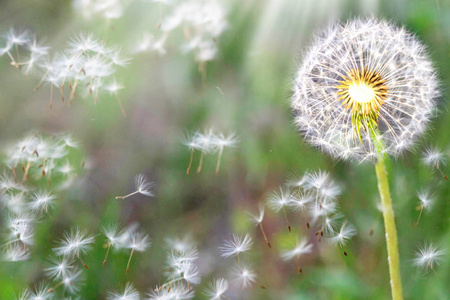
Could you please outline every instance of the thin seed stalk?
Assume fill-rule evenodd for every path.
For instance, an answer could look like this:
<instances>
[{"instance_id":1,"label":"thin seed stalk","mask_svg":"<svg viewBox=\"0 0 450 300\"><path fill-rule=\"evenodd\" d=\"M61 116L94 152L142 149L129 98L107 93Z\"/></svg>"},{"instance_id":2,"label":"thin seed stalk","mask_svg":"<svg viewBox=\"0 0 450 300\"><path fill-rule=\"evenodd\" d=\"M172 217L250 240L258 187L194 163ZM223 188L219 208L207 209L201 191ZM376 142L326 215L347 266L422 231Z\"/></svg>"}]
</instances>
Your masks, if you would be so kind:
<instances>
[{"instance_id":1,"label":"thin seed stalk","mask_svg":"<svg viewBox=\"0 0 450 300\"><path fill-rule=\"evenodd\" d=\"M383 152L383 146L378 131L374 131L373 138L378 154L378 160L375 167L378 183L378 187L381 199L384 222L385 227L387 248L390 279L392 296L393 300L403 300L400 267L397 234L392 203L389 189L388 176L385 164L386 156Z\"/></svg>"},{"instance_id":2,"label":"thin seed stalk","mask_svg":"<svg viewBox=\"0 0 450 300\"><path fill-rule=\"evenodd\" d=\"M187 169L187 172L186 172L188 176L190 173L190 172L192 164L194 152L194 149L191 149L191 153L189 165Z\"/></svg>"},{"instance_id":3,"label":"thin seed stalk","mask_svg":"<svg viewBox=\"0 0 450 300\"><path fill-rule=\"evenodd\" d=\"M204 152L202 149L199 163L197 170L197 173L200 173L202 168L202 167Z\"/></svg>"},{"instance_id":4,"label":"thin seed stalk","mask_svg":"<svg viewBox=\"0 0 450 300\"><path fill-rule=\"evenodd\" d=\"M116 196L115 199L124 199L134 195L140 192L138 191L134 191L136 192L133 192L124 196Z\"/></svg>"},{"instance_id":5,"label":"thin seed stalk","mask_svg":"<svg viewBox=\"0 0 450 300\"><path fill-rule=\"evenodd\" d=\"M108 256L111 246L111 243L108 243L108 246L105 258L103 262L103 267L105 266Z\"/></svg>"},{"instance_id":6,"label":"thin seed stalk","mask_svg":"<svg viewBox=\"0 0 450 300\"><path fill-rule=\"evenodd\" d=\"M134 252L134 248L132 248L129 259L127 264L126 273L128 276L129 272L129 268L132 257Z\"/></svg>"},{"instance_id":7,"label":"thin seed stalk","mask_svg":"<svg viewBox=\"0 0 450 300\"><path fill-rule=\"evenodd\" d=\"M263 229L262 223L260 221L259 226L260 228L265 240L267 245L268 245L269 248L271 248L271 245L267 238L267 237Z\"/></svg>"},{"instance_id":8,"label":"thin seed stalk","mask_svg":"<svg viewBox=\"0 0 450 300\"><path fill-rule=\"evenodd\" d=\"M220 165L221 163L221 159L223 151L223 147L221 147L219 151L217 163L216 168L216 174L220 173L219 172Z\"/></svg>"},{"instance_id":9,"label":"thin seed stalk","mask_svg":"<svg viewBox=\"0 0 450 300\"><path fill-rule=\"evenodd\" d=\"M285 206L283 205L282 209L283 209L284 216L287 223L289 233L290 231L291 233L291 227L289 221L287 217Z\"/></svg>"}]
</instances>

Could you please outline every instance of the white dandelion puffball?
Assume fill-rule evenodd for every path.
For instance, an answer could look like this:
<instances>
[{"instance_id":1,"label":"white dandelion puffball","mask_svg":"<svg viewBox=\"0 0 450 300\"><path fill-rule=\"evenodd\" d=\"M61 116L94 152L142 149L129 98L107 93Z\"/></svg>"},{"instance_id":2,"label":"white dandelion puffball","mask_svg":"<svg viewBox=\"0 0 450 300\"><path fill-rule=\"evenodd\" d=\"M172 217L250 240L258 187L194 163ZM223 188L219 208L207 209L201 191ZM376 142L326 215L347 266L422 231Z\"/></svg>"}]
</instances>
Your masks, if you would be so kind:
<instances>
[{"instance_id":1,"label":"white dandelion puffball","mask_svg":"<svg viewBox=\"0 0 450 300\"><path fill-rule=\"evenodd\" d=\"M423 45L413 34L386 21L368 18L352 20L344 24L335 24L330 26L316 36L312 46L307 50L295 80L293 96L291 102L296 125L306 141L332 156L342 159L352 159L360 161L376 161L377 151L373 141L377 136L383 145L383 152L395 157L400 155L414 144L418 137L425 129L436 108L437 99L439 95L437 75Z\"/></svg>"}]
</instances>

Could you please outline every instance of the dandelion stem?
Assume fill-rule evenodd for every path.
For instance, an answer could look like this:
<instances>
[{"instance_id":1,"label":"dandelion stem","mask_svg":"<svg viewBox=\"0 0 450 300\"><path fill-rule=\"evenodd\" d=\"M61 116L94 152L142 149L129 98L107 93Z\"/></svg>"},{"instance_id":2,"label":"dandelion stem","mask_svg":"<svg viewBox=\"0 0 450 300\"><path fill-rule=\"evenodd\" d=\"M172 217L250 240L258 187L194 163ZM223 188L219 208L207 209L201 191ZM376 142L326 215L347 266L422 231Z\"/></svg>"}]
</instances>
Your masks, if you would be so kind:
<instances>
[{"instance_id":1,"label":"dandelion stem","mask_svg":"<svg viewBox=\"0 0 450 300\"><path fill-rule=\"evenodd\" d=\"M194 150L195 149L191 149L191 153L189 165L187 169L187 172L186 172L188 176L190 173L190 172L193 160Z\"/></svg>"},{"instance_id":2,"label":"dandelion stem","mask_svg":"<svg viewBox=\"0 0 450 300\"><path fill-rule=\"evenodd\" d=\"M377 149L378 155L378 160L375 166L378 183L378 187L382 204L382 209L386 234L386 238L389 268L392 296L393 300L399 300L403 299L402 291L398 245L394 214L389 188L387 173L385 163L386 156L383 152L383 146L378 131L373 131L373 139Z\"/></svg>"},{"instance_id":3,"label":"dandelion stem","mask_svg":"<svg viewBox=\"0 0 450 300\"><path fill-rule=\"evenodd\" d=\"M267 238L265 233L263 229L262 223L260 222L259 224L260 228L265 240L267 245L268 245L269 248L271 248L271 245Z\"/></svg>"},{"instance_id":4,"label":"dandelion stem","mask_svg":"<svg viewBox=\"0 0 450 300\"><path fill-rule=\"evenodd\" d=\"M129 272L129 267L133 253L134 253L134 247L131 251L129 259L127 265L126 273L128 276Z\"/></svg>"},{"instance_id":5,"label":"dandelion stem","mask_svg":"<svg viewBox=\"0 0 450 300\"><path fill-rule=\"evenodd\" d=\"M219 172L220 165L221 163L221 159L223 151L223 147L221 147L219 151L217 164L216 167L216 174L220 173Z\"/></svg>"},{"instance_id":6,"label":"dandelion stem","mask_svg":"<svg viewBox=\"0 0 450 300\"><path fill-rule=\"evenodd\" d=\"M111 243L108 243L108 246L104 261L103 262L103 267L105 266L109 252L110 251Z\"/></svg>"}]
</instances>

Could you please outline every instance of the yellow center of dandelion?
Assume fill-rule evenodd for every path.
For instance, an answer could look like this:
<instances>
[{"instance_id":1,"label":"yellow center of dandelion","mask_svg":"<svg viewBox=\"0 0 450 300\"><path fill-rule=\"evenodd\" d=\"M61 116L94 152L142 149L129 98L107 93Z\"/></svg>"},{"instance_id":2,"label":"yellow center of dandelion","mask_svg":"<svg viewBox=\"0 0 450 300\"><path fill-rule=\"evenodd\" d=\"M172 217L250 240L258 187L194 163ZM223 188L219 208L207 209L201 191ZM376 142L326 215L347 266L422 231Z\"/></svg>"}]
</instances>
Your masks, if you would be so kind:
<instances>
[{"instance_id":1,"label":"yellow center of dandelion","mask_svg":"<svg viewBox=\"0 0 450 300\"><path fill-rule=\"evenodd\" d=\"M352 116L352 123L354 131L361 141L361 128L374 130L378 125L378 119L382 105L387 97L388 88L385 84L386 80L383 79L380 74L374 70L363 67L360 69L353 69L348 72L347 73L336 87L338 90L339 101L342 101L342 105L348 110L351 110Z\"/></svg>"}]
</instances>

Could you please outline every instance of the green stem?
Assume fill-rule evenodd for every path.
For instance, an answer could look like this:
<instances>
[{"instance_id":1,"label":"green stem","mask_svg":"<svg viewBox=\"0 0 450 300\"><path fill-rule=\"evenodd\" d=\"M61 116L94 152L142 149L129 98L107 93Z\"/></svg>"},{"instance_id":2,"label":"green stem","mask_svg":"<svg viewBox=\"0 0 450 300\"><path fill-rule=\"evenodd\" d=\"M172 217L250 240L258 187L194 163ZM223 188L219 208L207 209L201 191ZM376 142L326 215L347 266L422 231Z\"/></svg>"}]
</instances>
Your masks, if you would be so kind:
<instances>
[{"instance_id":1,"label":"green stem","mask_svg":"<svg viewBox=\"0 0 450 300\"><path fill-rule=\"evenodd\" d=\"M387 173L385 164L386 156L383 152L384 147L380 139L379 133L375 132L373 137L375 146L376 146L378 154L378 160L375 166L378 183L378 187L381 199L386 236L388 259L392 297L395 300L399 300L403 299L402 290L399 257L397 235L393 209L390 194Z\"/></svg>"}]
</instances>

